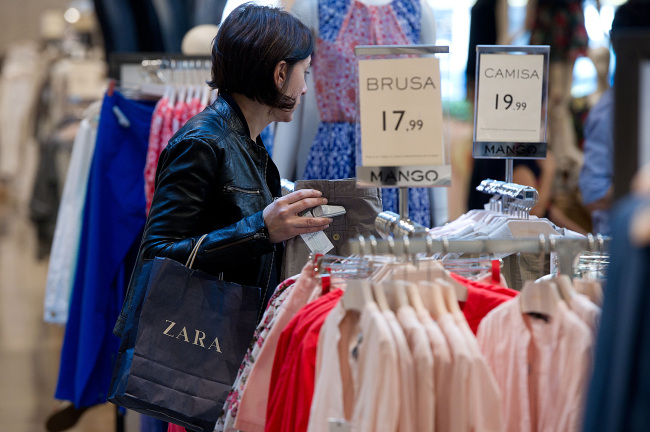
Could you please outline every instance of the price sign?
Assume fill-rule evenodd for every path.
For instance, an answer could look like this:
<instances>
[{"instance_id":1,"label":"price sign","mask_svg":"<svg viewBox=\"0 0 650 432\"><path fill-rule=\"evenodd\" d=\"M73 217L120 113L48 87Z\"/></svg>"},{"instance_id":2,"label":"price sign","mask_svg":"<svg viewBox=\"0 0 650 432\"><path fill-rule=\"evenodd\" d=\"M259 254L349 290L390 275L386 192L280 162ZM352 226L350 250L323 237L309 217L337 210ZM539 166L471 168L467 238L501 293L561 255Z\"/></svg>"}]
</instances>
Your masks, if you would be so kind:
<instances>
[{"instance_id":1,"label":"price sign","mask_svg":"<svg viewBox=\"0 0 650 432\"><path fill-rule=\"evenodd\" d=\"M544 80L544 56L532 54L525 55L503 54L480 54L476 132L476 141L487 142L540 142L540 121L542 110L542 95Z\"/></svg>"},{"instance_id":2,"label":"price sign","mask_svg":"<svg viewBox=\"0 0 650 432\"><path fill-rule=\"evenodd\" d=\"M439 60L434 57L415 57L415 58L359 60L359 90L362 166L367 167L442 165L444 159L442 133L442 113Z\"/></svg>"}]
</instances>

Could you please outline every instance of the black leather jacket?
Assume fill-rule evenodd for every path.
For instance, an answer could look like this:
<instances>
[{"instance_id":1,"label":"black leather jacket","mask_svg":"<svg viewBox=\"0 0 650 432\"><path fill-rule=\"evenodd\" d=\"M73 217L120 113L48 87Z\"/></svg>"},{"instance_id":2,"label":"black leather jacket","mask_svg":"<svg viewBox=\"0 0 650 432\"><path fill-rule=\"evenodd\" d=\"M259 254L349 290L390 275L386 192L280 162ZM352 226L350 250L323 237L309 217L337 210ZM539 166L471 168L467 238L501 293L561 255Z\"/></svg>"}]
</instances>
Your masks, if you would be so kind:
<instances>
[{"instance_id":1,"label":"black leather jacket","mask_svg":"<svg viewBox=\"0 0 650 432\"><path fill-rule=\"evenodd\" d=\"M279 264L279 245L271 244L262 215L262 210L280 195L280 179L278 170L260 141L256 142L250 138L245 119L232 99L225 95L190 120L172 138L160 156L156 176L156 189L144 232L136 264L121 313L114 330L115 334L121 337L129 310L141 307L142 293L136 293L139 273L145 261L158 257L168 257L184 264L197 241L204 234L208 233L199 250L193 267L215 275L222 273L224 280L244 285L262 287L262 298L268 298L277 281L273 280Z\"/></svg>"}]
</instances>

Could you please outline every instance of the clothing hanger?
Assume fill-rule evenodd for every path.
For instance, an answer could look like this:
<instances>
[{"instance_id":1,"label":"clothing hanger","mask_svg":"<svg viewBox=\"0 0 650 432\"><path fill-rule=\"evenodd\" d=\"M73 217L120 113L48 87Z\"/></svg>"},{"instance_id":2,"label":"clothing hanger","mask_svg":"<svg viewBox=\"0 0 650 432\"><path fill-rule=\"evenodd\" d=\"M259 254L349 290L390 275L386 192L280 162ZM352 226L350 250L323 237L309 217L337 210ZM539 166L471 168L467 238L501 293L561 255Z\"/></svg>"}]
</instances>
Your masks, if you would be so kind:
<instances>
[{"instance_id":1,"label":"clothing hanger","mask_svg":"<svg viewBox=\"0 0 650 432\"><path fill-rule=\"evenodd\" d=\"M369 280L365 279L351 279L347 281L347 285L341 301L345 309L349 311L356 311L361 313L367 304L375 302L374 300Z\"/></svg>"},{"instance_id":2,"label":"clothing hanger","mask_svg":"<svg viewBox=\"0 0 650 432\"><path fill-rule=\"evenodd\" d=\"M581 294L585 295L595 304L602 307L604 293L603 292L602 286L598 281L586 279L576 278L574 281L574 286L577 292Z\"/></svg>"},{"instance_id":3,"label":"clothing hanger","mask_svg":"<svg viewBox=\"0 0 650 432\"><path fill-rule=\"evenodd\" d=\"M443 279L453 286L458 301L467 301L468 292L466 287L462 284L454 279L449 272L444 266L444 261L431 258L421 258L418 262L418 268L413 269L409 274L410 280L417 283L424 278L427 280L432 281L437 278ZM442 252L443 257L447 255L449 251L449 241L447 237L443 237L442 241L443 245ZM432 246L432 241L431 237L426 237L427 256L433 255ZM426 270L426 274L422 270L423 266Z\"/></svg>"},{"instance_id":4,"label":"clothing hanger","mask_svg":"<svg viewBox=\"0 0 650 432\"><path fill-rule=\"evenodd\" d=\"M417 283L422 298L425 303L426 308L434 319L438 319L445 314L451 313L447 306L445 299L444 300L442 289L440 285L428 280L423 280Z\"/></svg>"},{"instance_id":5,"label":"clothing hanger","mask_svg":"<svg viewBox=\"0 0 650 432\"><path fill-rule=\"evenodd\" d=\"M550 279L553 282L555 282L560 298L570 305L572 297L577 293L569 275L563 274L559 264L558 263L557 275ZM556 237L549 236L550 248L551 253L554 253L556 250Z\"/></svg>"},{"instance_id":6,"label":"clothing hanger","mask_svg":"<svg viewBox=\"0 0 650 432\"><path fill-rule=\"evenodd\" d=\"M557 314L558 305L561 300L558 289L555 283L548 281L526 281L519 296L519 300L522 313L537 316L548 321ZM539 238L540 242L540 263L541 273L544 273L545 243L545 236L540 234Z\"/></svg>"},{"instance_id":7,"label":"clothing hanger","mask_svg":"<svg viewBox=\"0 0 650 432\"><path fill-rule=\"evenodd\" d=\"M558 302L562 301L559 295L557 287L555 283L548 281L526 281L519 296L521 310L523 314L539 315L546 319L551 318L556 315L558 307Z\"/></svg>"},{"instance_id":8,"label":"clothing hanger","mask_svg":"<svg viewBox=\"0 0 650 432\"><path fill-rule=\"evenodd\" d=\"M561 274L550 280L555 283L559 294L561 299L570 304L572 298L576 293L575 288L568 275Z\"/></svg>"},{"instance_id":9,"label":"clothing hanger","mask_svg":"<svg viewBox=\"0 0 650 432\"><path fill-rule=\"evenodd\" d=\"M407 281L395 281L395 283L403 285L409 302L416 312L428 312L425 306L422 298L420 294L419 289L416 283L411 282ZM408 262L408 257L411 256L413 257L413 261L415 262L415 255L411 255L410 251L409 246L410 245L408 236L404 234L403 239L404 251Z\"/></svg>"},{"instance_id":10,"label":"clothing hanger","mask_svg":"<svg viewBox=\"0 0 650 432\"><path fill-rule=\"evenodd\" d=\"M437 284L441 289L442 294L446 305L448 310L454 315L463 315L462 311L460 308L454 287L447 281L441 278L434 279L434 284Z\"/></svg>"},{"instance_id":11,"label":"clothing hanger","mask_svg":"<svg viewBox=\"0 0 650 432\"><path fill-rule=\"evenodd\" d=\"M594 279L574 278L573 283L577 292L585 295L594 303L599 306L602 306L603 298L603 291L601 283ZM594 236L590 233L588 236L589 252L598 252L600 253L604 243L602 236L599 235L598 240L599 241L598 250L596 250Z\"/></svg>"},{"instance_id":12,"label":"clothing hanger","mask_svg":"<svg viewBox=\"0 0 650 432\"><path fill-rule=\"evenodd\" d=\"M410 305L407 293L406 292L406 287L399 281L393 279L394 273L394 268L393 271L389 273L389 279L384 281L379 284L381 288L384 292L391 310L396 311L401 307ZM394 256L394 240L392 236L387 238L389 249L389 253Z\"/></svg>"},{"instance_id":13,"label":"clothing hanger","mask_svg":"<svg viewBox=\"0 0 650 432\"><path fill-rule=\"evenodd\" d=\"M427 266L427 279L421 280L417 283L419 291L427 309L433 318L437 320L444 314L450 313L443 296L441 288L439 285L433 282L436 278L432 275L431 266ZM432 254L432 239L427 236L427 254ZM419 265L420 260L418 260L418 269Z\"/></svg>"},{"instance_id":14,"label":"clothing hanger","mask_svg":"<svg viewBox=\"0 0 650 432\"><path fill-rule=\"evenodd\" d=\"M386 311L391 310L386 294L383 288L380 283L371 283L371 290L375 301L380 311Z\"/></svg>"}]
</instances>

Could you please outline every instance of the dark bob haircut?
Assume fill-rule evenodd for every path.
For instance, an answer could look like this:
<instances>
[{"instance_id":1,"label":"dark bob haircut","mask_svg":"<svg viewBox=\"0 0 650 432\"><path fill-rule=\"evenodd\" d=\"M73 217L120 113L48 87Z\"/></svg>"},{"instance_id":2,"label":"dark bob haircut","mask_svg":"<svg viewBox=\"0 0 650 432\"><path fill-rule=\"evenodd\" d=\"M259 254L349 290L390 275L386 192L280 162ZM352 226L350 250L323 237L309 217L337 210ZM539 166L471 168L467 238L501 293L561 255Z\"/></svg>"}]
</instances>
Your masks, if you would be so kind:
<instances>
[{"instance_id":1,"label":"dark bob haircut","mask_svg":"<svg viewBox=\"0 0 650 432\"><path fill-rule=\"evenodd\" d=\"M233 10L221 25L212 45L212 79L208 84L212 87L228 93L238 93L272 108L291 110L295 104L295 99L284 94L283 89L278 90L274 80L274 71L277 64L283 60L287 62L289 74L297 62L310 56L314 47L314 40L311 32L301 21L284 11L274 8L246 3Z\"/></svg>"}]
</instances>

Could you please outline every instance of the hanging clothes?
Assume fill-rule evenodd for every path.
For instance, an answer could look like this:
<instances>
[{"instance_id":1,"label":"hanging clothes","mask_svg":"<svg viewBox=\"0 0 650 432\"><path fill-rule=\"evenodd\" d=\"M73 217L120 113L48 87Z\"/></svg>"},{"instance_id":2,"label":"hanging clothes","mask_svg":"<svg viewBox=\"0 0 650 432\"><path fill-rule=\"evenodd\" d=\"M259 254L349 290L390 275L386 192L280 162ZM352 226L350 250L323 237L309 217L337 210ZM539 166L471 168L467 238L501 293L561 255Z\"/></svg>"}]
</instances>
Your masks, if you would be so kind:
<instances>
[{"instance_id":1,"label":"hanging clothes","mask_svg":"<svg viewBox=\"0 0 650 432\"><path fill-rule=\"evenodd\" d=\"M479 326L478 341L503 395L502 414L505 420L507 432L546 431L576 431L581 425L586 388L591 369L593 341L589 328L562 302L558 303L554 316L544 318L523 314L519 300L516 298L497 307L488 314Z\"/></svg>"},{"instance_id":2,"label":"hanging clothes","mask_svg":"<svg viewBox=\"0 0 650 432\"><path fill-rule=\"evenodd\" d=\"M315 382L316 351L320 329L329 312L334 308L343 293L340 289L335 289L307 305L296 315L282 332L275 355L271 377L269 399L266 414L266 422L264 430L268 432L277 431L289 432L294 431L303 431L307 428L311 403Z\"/></svg>"},{"instance_id":3,"label":"hanging clothes","mask_svg":"<svg viewBox=\"0 0 650 432\"><path fill-rule=\"evenodd\" d=\"M218 419L215 426L215 431L223 431L232 430L235 419L238 415L243 393L254 365L256 364L260 350L267 343L267 336L272 329L280 313L281 308L284 302L291 292L291 287L296 283L297 277L293 277L285 280L277 286L273 294L258 326L256 327L251 344L243 359L231 390L228 395L224 404L223 413Z\"/></svg>"},{"instance_id":4,"label":"hanging clothes","mask_svg":"<svg viewBox=\"0 0 650 432\"><path fill-rule=\"evenodd\" d=\"M249 431L264 431L264 417L259 415L260 412L266 412L268 401L273 363L280 336L282 332L289 322L309 301L311 294L315 290L317 283L314 273L314 265L308 262L303 268L294 286L289 288L290 293L282 304L275 320L267 325L268 332L265 334L263 342L259 344L259 351L253 353L250 362L251 366L250 373L242 376L242 382L245 387L241 389L239 396L238 412L233 412L232 408L238 405L231 401L228 407L224 407L225 415L231 417L234 422L234 428ZM229 422L227 416L224 423L224 430L228 431Z\"/></svg>"},{"instance_id":5,"label":"hanging clothes","mask_svg":"<svg viewBox=\"0 0 650 432\"><path fill-rule=\"evenodd\" d=\"M72 401L77 407L89 406L105 402L113 368L113 361L119 346L119 340L111 331L122 306L125 289L131 274L145 221L144 182L142 172L145 162L153 104L128 100L117 91L111 96L107 94L103 101L96 144L89 176L77 264L68 320L62 348L59 375L55 398ZM120 125L114 111L115 106L128 120L128 127Z\"/></svg>"},{"instance_id":6,"label":"hanging clothes","mask_svg":"<svg viewBox=\"0 0 650 432\"><path fill-rule=\"evenodd\" d=\"M451 274L467 291L467 301L459 303L455 311L433 319L430 310L401 303L396 312L370 302L360 311L345 309L344 291L351 289L345 279L336 276L336 264L341 264L342 274L349 277L356 265L365 269L368 262L362 258L348 257L346 262L318 265L332 270L330 286L337 288L325 294L324 276L314 276L314 263L307 263L299 276L291 278L278 288L281 292L269 305L247 356L240 366L240 372L224 406L224 411L214 431L328 431L331 418L350 423L352 430L380 430L406 432L419 430L502 431L501 391L466 319L468 313L476 326L489 310L513 298L517 292L495 284L486 284ZM410 271L403 266L391 266L380 260L371 278L377 283ZM413 277L428 277L426 269L412 265ZM483 298L491 299L483 309L474 305ZM266 411L266 419L258 415ZM337 262L342 257L331 257Z\"/></svg>"},{"instance_id":7,"label":"hanging clothes","mask_svg":"<svg viewBox=\"0 0 650 432\"><path fill-rule=\"evenodd\" d=\"M316 98L321 120L309 154L304 179L336 179L355 177L357 125L355 121L357 103L356 99L357 87L354 47L358 45L405 45L416 44L420 42L422 8L420 0L395 0L385 5L371 6L355 0L319 0L318 5L318 38L312 64L316 85ZM426 189L412 187L409 191L409 218L425 226L430 226L429 197ZM382 189L383 209L397 212L397 189Z\"/></svg>"},{"instance_id":8,"label":"hanging clothes","mask_svg":"<svg viewBox=\"0 0 650 432\"><path fill-rule=\"evenodd\" d=\"M87 111L86 117L82 120L74 142L70 162L66 176L58 211L46 281L44 308L44 318L45 322L63 325L67 324L70 301L78 257L79 246L88 179L96 141L99 116L101 105L98 103Z\"/></svg>"}]
</instances>

